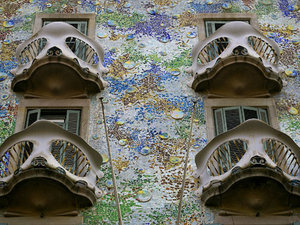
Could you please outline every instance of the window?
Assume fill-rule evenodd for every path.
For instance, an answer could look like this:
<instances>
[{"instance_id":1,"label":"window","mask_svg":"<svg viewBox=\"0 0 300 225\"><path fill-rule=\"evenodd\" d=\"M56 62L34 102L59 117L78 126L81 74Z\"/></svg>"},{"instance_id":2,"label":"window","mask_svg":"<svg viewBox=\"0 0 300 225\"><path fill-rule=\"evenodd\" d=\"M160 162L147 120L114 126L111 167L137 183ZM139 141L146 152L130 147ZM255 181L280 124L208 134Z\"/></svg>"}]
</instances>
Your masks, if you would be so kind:
<instances>
[{"instance_id":1,"label":"window","mask_svg":"<svg viewBox=\"0 0 300 225\"><path fill-rule=\"evenodd\" d=\"M41 26L44 26L52 22L65 22L71 25L77 29L82 33L86 35L87 35L88 27L88 21L79 21L63 20L43 20L43 25Z\"/></svg>"},{"instance_id":2,"label":"window","mask_svg":"<svg viewBox=\"0 0 300 225\"><path fill-rule=\"evenodd\" d=\"M28 109L27 112L25 128L29 126L35 122L39 120L47 120L56 124L68 131L74 134L79 135L80 129L80 118L81 110L77 109L51 109L45 108L47 109ZM62 164L71 172L76 168L77 160L77 154L74 150L74 147L61 140L57 140L52 143L51 147L51 151L54 156L58 162ZM21 152L24 156L25 149Z\"/></svg>"},{"instance_id":3,"label":"window","mask_svg":"<svg viewBox=\"0 0 300 225\"><path fill-rule=\"evenodd\" d=\"M203 40L211 35L218 29L225 24L229 22L236 21L243 21L252 25L256 24L256 18L254 14L228 13L224 14L200 14L197 16L198 36L200 40ZM216 59L228 46L228 37L221 37L216 39L208 44L205 48L205 53L206 51L207 56L203 58L198 60L199 64L208 63L204 58L208 57L208 62L212 60Z\"/></svg>"},{"instance_id":4,"label":"window","mask_svg":"<svg viewBox=\"0 0 300 225\"><path fill-rule=\"evenodd\" d=\"M253 26L258 28L258 23L255 14L248 13L228 13L224 14L208 13L202 13L204 14L200 14L196 15L196 20L198 31L198 36L200 40L203 40L210 35L227 22L232 21L244 21L249 23Z\"/></svg>"},{"instance_id":5,"label":"window","mask_svg":"<svg viewBox=\"0 0 300 225\"><path fill-rule=\"evenodd\" d=\"M272 98L208 98L204 100L205 116L207 131L207 140L210 141L216 136L233 128L237 126L247 120L252 118L256 118L261 120L265 122L276 129L280 130L279 125L277 118L275 103Z\"/></svg>"},{"instance_id":6,"label":"window","mask_svg":"<svg viewBox=\"0 0 300 225\"><path fill-rule=\"evenodd\" d=\"M36 121L41 120L47 120L56 124L60 126L66 130L72 133L79 135L80 131L80 118L81 110L75 109L28 109L27 114L25 128L29 126Z\"/></svg>"},{"instance_id":7,"label":"window","mask_svg":"<svg viewBox=\"0 0 300 225\"><path fill-rule=\"evenodd\" d=\"M95 15L91 14L74 14L76 15L68 14L37 14L34 29L34 33L38 31L41 27L46 25L52 22L65 22L71 25L77 29L82 33L91 38L94 39L95 29ZM66 43L75 55L77 55L80 59L85 60L87 56L86 57L86 52L88 51L87 47L84 42L76 38L74 38L70 37L66 39ZM42 50L45 44L45 41L40 43ZM97 59L94 60L97 61Z\"/></svg>"},{"instance_id":8,"label":"window","mask_svg":"<svg viewBox=\"0 0 300 225\"><path fill-rule=\"evenodd\" d=\"M36 15L33 31L33 33L35 33L41 29L41 27L51 22L56 22L60 21L62 22L66 22L70 24L76 28L81 32L86 35L92 39L96 38L95 37L96 23L96 15L94 14L72 14L56 13L48 14L44 13L40 13Z\"/></svg>"},{"instance_id":9,"label":"window","mask_svg":"<svg viewBox=\"0 0 300 225\"><path fill-rule=\"evenodd\" d=\"M84 60L86 58L85 55L86 50L85 46L80 40L76 38L69 37L66 39L66 43L75 55L80 56L78 57ZM70 24L82 33L86 35L87 35L88 29L88 21L80 21L62 20L43 20L43 22L42 26L44 26L51 23L52 22L64 22ZM43 43L41 43L41 45L46 45Z\"/></svg>"},{"instance_id":10,"label":"window","mask_svg":"<svg viewBox=\"0 0 300 225\"><path fill-rule=\"evenodd\" d=\"M224 21L216 20L205 20L205 33L206 37L208 37L225 24L229 22L236 21L243 21L247 23L251 23L250 22L249 20L241 20L237 19L235 20L228 20Z\"/></svg>"},{"instance_id":11,"label":"window","mask_svg":"<svg viewBox=\"0 0 300 225\"><path fill-rule=\"evenodd\" d=\"M68 131L81 136L83 139L87 139L88 131L87 126L88 128L89 108L90 100L88 99L28 99L22 99L19 104L15 132L18 132L31 125L35 121L44 119L55 123Z\"/></svg>"},{"instance_id":12,"label":"window","mask_svg":"<svg viewBox=\"0 0 300 225\"><path fill-rule=\"evenodd\" d=\"M268 114L267 109L263 108L256 107L242 106L236 106L234 107L224 107L213 110L214 116L215 128L215 132L216 136L234 128L245 121L249 119L258 119L262 120L268 124ZM240 140L241 141L230 141L224 145L223 144L222 149L224 159L220 159L220 164L222 167L223 171L227 171L229 164L238 162L237 159L239 159L245 154L246 144L244 141Z\"/></svg>"},{"instance_id":13,"label":"window","mask_svg":"<svg viewBox=\"0 0 300 225\"><path fill-rule=\"evenodd\" d=\"M222 53L222 50L226 48L228 44L228 39L226 38L221 38L223 39L219 39L215 42L214 43L207 47L210 58L215 58ZM205 33L206 37L208 37L212 34L218 29L228 22L236 21L238 20L228 20L224 21L212 20L206 20L205 23ZM249 20L241 20L244 21L249 24Z\"/></svg>"},{"instance_id":14,"label":"window","mask_svg":"<svg viewBox=\"0 0 300 225\"><path fill-rule=\"evenodd\" d=\"M254 107L240 106L236 106L238 107L227 107L215 109L213 110L214 112L215 130L215 134L218 135L229 130L234 128L245 121L249 119L259 119L269 124L268 119L268 114L267 109Z\"/></svg>"}]
</instances>

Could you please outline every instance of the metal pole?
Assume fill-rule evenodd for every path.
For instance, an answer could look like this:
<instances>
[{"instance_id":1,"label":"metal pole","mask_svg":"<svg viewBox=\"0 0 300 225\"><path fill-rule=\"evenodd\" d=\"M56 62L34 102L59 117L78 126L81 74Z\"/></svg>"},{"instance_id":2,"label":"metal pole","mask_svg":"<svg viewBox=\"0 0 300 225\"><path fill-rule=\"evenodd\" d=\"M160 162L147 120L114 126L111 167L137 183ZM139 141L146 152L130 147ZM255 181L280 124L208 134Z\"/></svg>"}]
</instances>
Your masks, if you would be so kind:
<instances>
[{"instance_id":1,"label":"metal pole","mask_svg":"<svg viewBox=\"0 0 300 225\"><path fill-rule=\"evenodd\" d=\"M112 173L112 177L114 189L114 194L117 208L119 223L121 225L123 225L122 218L119 201L118 193L117 189L116 180L114 172L112 159L111 150L110 148L108 134L106 122L104 110L103 97L98 98L100 99L102 109L102 113L105 130L107 146L108 150L109 160L111 168Z\"/></svg>"},{"instance_id":2,"label":"metal pole","mask_svg":"<svg viewBox=\"0 0 300 225\"><path fill-rule=\"evenodd\" d=\"M181 191L180 195L180 199L178 208L178 212L177 216L176 225L179 225L180 223L181 213L182 209L182 205L184 189L186 178L187 168L189 156L189 152L191 145L191 139L193 126L195 111L195 106L197 101L195 100L193 100L193 108L191 121L190 130L188 138L188 145L186 153L184 168L184 172L183 177Z\"/></svg>"}]
</instances>

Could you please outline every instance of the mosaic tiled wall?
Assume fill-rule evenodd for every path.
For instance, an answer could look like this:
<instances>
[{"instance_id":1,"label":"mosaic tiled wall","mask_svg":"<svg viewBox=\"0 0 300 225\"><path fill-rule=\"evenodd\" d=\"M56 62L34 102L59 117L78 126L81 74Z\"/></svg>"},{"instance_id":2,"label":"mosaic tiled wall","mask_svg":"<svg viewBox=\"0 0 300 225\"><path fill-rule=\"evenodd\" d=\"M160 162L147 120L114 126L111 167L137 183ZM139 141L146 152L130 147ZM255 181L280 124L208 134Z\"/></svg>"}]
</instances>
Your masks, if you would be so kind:
<instances>
[{"instance_id":1,"label":"mosaic tiled wall","mask_svg":"<svg viewBox=\"0 0 300 225\"><path fill-rule=\"evenodd\" d=\"M96 39L105 49L105 65L111 71L103 77L109 83L109 87L99 95L92 96L88 143L105 156L107 153L104 128L101 115L101 108L98 100L99 96L104 97L111 146L116 173L123 219L125 224L173 224L176 218L183 170L183 159L187 146L186 142L190 125L193 98L197 99L197 105L191 152L183 203L182 224L209 224L214 222L213 213L202 205L192 192L196 181L191 177L194 167L194 155L207 144L203 98L186 85L192 76L183 70L192 64L190 56L191 48L197 43L197 29L194 23L194 15L200 13L214 13L251 12L257 15L261 31L281 47L281 64L286 73L282 76L284 87L281 93L275 96L281 130L291 136L296 143L300 146L300 119L298 115L300 94L299 87L300 83L299 66L300 57L299 20L299 7L296 0L188 0L125 0L87 1L63 0L59 1L45 0L14 0L8 1L0 0L0 117L0 144L13 132L19 98L10 90L10 83L13 78L10 70L16 67L15 50L20 43L31 36L35 14L40 12L49 13L59 12L66 13L96 13L97 17ZM112 189L111 173L109 163L102 165L105 176L99 184L107 194L92 208L82 212L85 224L116 224L118 220Z\"/></svg>"}]
</instances>

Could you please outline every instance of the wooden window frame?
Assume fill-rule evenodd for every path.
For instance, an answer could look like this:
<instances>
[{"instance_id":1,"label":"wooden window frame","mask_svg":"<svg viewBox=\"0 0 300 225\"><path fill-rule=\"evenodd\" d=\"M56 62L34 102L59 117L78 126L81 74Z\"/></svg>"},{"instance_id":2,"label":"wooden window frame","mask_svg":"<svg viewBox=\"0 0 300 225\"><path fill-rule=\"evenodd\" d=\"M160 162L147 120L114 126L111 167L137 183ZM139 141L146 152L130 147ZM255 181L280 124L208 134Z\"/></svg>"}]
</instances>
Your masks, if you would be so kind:
<instances>
[{"instance_id":1,"label":"wooden window frame","mask_svg":"<svg viewBox=\"0 0 300 225\"><path fill-rule=\"evenodd\" d=\"M87 140L88 134L88 125L90 101L89 99L21 99L18 107L17 118L15 128L15 133L19 132L23 130L26 124L27 113L28 109L64 109L68 110L77 109L81 110L80 119L80 125L79 134L83 139Z\"/></svg>"},{"instance_id":2,"label":"wooden window frame","mask_svg":"<svg viewBox=\"0 0 300 225\"><path fill-rule=\"evenodd\" d=\"M276 129L280 130L279 124L276 111L275 102L273 98L218 98L205 98L204 101L205 117L206 123L206 127L207 141L209 142L216 136L215 133L214 108L215 109L226 107L234 107L239 106L261 108L267 109L268 115L268 119L269 125Z\"/></svg>"},{"instance_id":3,"label":"wooden window frame","mask_svg":"<svg viewBox=\"0 0 300 225\"><path fill-rule=\"evenodd\" d=\"M268 124L269 124L268 113L268 109L263 107L242 106L241 106L228 106L230 107L213 108L214 121L215 127L215 134L216 136L222 133L229 131L227 125L226 111L229 110L234 110L234 109L238 110L239 118L239 124L240 124L246 121L245 114L244 110L250 110L255 111L257 115L257 119L261 120L267 123ZM224 131L220 133L218 128L219 124L218 122L222 122L222 131ZM218 112L221 113L221 121L217 121L217 115L216 115ZM266 121L264 121L261 117L261 115L262 111L265 115L266 119Z\"/></svg>"},{"instance_id":4,"label":"wooden window frame","mask_svg":"<svg viewBox=\"0 0 300 225\"><path fill-rule=\"evenodd\" d=\"M78 26L76 29L77 29L82 33L86 35L88 34L88 21L84 20L52 20L54 21L50 20L43 20L43 22L42 26L44 26L51 23L51 22L55 22L59 21L61 22L65 22L73 26L72 24L76 24L81 27L79 30ZM81 29L82 28L82 24L84 24L84 30Z\"/></svg>"},{"instance_id":5,"label":"wooden window frame","mask_svg":"<svg viewBox=\"0 0 300 225\"><path fill-rule=\"evenodd\" d=\"M200 14L196 15L196 22L198 33L198 37L200 41L206 39L206 32L205 21L249 21L252 26L257 29L259 29L257 18L255 14L251 13L226 13L222 14L210 13L202 13L204 14Z\"/></svg>"},{"instance_id":6,"label":"wooden window frame","mask_svg":"<svg viewBox=\"0 0 300 225\"><path fill-rule=\"evenodd\" d=\"M33 29L33 33L36 33L42 28L44 21L72 21L72 22L76 21L80 22L81 21L86 21L87 23L87 33L86 35L90 38L94 40L95 39L96 23L96 15L94 14L76 14L56 13L50 14L44 13L38 13L35 18L34 26Z\"/></svg>"},{"instance_id":7,"label":"wooden window frame","mask_svg":"<svg viewBox=\"0 0 300 225\"><path fill-rule=\"evenodd\" d=\"M36 113L37 115L37 119L33 123L39 120L41 120L42 114L45 113L43 110L49 110L54 111L51 113L55 113L56 110L57 114L55 115L59 115L63 112L59 112L59 110L63 110L63 111L65 118L64 122L63 123L59 122L60 124L57 123L57 121L55 122L50 119L49 120L45 119L48 121L52 122L60 126L66 130L77 135L80 135L80 131L81 115L81 109L74 109L66 108L68 109L62 108L35 108L33 109L27 108L26 119L24 129L28 127L29 125L29 116ZM73 132L69 130L70 126L69 122L71 113L75 113L77 118L76 121L76 130L77 131Z\"/></svg>"}]
</instances>

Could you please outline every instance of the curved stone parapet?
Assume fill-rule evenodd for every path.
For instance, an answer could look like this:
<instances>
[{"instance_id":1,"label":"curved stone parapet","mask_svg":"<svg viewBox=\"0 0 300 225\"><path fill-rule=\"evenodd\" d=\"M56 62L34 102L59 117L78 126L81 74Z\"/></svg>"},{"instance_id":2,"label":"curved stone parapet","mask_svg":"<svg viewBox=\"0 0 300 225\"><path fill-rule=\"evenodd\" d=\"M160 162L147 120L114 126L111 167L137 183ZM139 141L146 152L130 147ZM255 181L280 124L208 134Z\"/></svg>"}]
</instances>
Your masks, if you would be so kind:
<instances>
[{"instance_id":1,"label":"curved stone parapet","mask_svg":"<svg viewBox=\"0 0 300 225\"><path fill-rule=\"evenodd\" d=\"M202 42L198 42L192 50L193 65L186 70L194 75L189 85L197 91L203 92L216 97L231 97L235 96L244 97L256 97L267 96L282 89L282 82L279 75L283 71L279 68L278 61L280 52L278 47L275 42L265 37L250 25L244 22L235 21L225 24L209 37Z\"/></svg>"},{"instance_id":2,"label":"curved stone parapet","mask_svg":"<svg viewBox=\"0 0 300 225\"><path fill-rule=\"evenodd\" d=\"M37 97L51 97L55 96L64 97L80 97L92 93L102 91L107 84L102 78L102 73L107 73L108 69L103 66L104 52L103 48L95 41L86 36L69 24L62 22L52 22L44 27L25 42L18 46L16 53L18 61L18 67L11 71L16 76L12 82L12 89L17 92L22 92L30 96Z\"/></svg>"},{"instance_id":3,"label":"curved stone parapet","mask_svg":"<svg viewBox=\"0 0 300 225\"><path fill-rule=\"evenodd\" d=\"M214 207L225 211L229 213L245 215L262 215L291 213L300 209L300 149L289 136L271 127L260 120L252 119L247 121L235 128L216 137L210 142L195 156L195 160L197 167L194 176L199 182L196 193L204 201L207 206Z\"/></svg>"},{"instance_id":4,"label":"curved stone parapet","mask_svg":"<svg viewBox=\"0 0 300 225\"><path fill-rule=\"evenodd\" d=\"M97 181L104 176L99 168L102 163L102 159L101 155L78 136L66 131L60 127L48 121L38 121L26 129L9 137L0 147L0 208L5 211L5 215L34 215L38 214L57 215L69 215L76 214L78 209L91 206L95 203L96 199L102 195L102 191L97 187Z\"/></svg>"}]
</instances>

